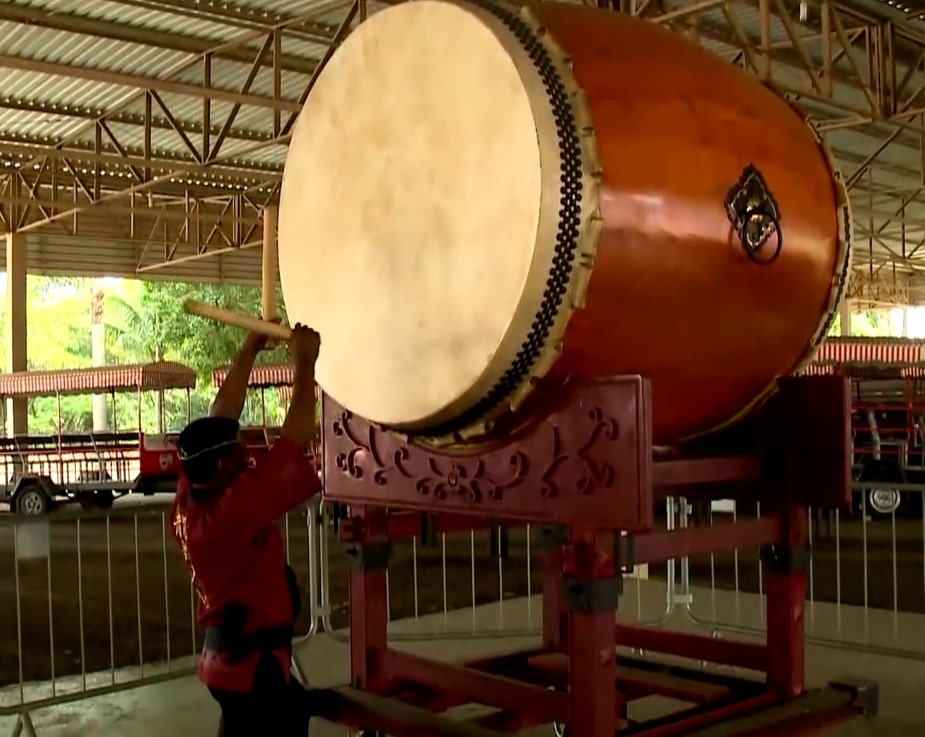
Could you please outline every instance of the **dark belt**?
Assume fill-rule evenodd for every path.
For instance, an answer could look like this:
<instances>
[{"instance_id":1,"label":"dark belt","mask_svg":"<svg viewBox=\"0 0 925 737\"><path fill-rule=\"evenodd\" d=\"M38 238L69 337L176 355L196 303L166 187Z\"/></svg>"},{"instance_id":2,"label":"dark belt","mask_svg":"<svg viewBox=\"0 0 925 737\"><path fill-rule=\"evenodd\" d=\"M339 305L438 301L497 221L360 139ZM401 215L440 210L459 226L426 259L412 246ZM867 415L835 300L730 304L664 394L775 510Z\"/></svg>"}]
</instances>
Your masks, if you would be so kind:
<instances>
[{"instance_id":1,"label":"dark belt","mask_svg":"<svg viewBox=\"0 0 925 737\"><path fill-rule=\"evenodd\" d=\"M206 629L205 634L204 649L209 652L226 654L231 661L238 661L256 653L266 653L283 648L291 648L294 631L292 627L284 627L259 631L251 633L230 633L220 626L213 626Z\"/></svg>"}]
</instances>

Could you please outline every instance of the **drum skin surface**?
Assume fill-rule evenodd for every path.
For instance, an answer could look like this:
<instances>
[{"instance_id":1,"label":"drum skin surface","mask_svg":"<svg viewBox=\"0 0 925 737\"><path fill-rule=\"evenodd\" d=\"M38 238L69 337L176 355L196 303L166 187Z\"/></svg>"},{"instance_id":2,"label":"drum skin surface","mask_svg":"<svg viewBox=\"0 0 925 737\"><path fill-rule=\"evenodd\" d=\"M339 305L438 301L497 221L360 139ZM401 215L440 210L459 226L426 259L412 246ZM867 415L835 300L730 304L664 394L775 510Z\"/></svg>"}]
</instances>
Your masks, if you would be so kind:
<instances>
[{"instance_id":1,"label":"drum skin surface","mask_svg":"<svg viewBox=\"0 0 925 737\"><path fill-rule=\"evenodd\" d=\"M587 6L543 3L516 8L442 0L413 0L373 15L347 38L322 71L294 130L280 197L279 269L290 321L314 325L323 336L317 381L340 404L374 421L444 445L489 438L504 417L523 421L567 380L639 373L652 381L654 442L665 445L733 421L773 389L775 380L811 358L837 310L850 266L850 213L842 181L817 136L793 107L753 78L682 37L644 20Z\"/></svg>"}]
</instances>

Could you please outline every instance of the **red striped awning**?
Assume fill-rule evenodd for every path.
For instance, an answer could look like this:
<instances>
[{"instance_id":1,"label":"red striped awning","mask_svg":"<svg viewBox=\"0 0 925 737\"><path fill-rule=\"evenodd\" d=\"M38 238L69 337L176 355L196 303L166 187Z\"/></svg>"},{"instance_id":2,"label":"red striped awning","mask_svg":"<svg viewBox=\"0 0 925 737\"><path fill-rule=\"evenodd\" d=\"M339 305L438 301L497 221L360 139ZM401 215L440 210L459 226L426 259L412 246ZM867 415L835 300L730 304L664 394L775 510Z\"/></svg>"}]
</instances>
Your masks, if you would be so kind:
<instances>
[{"instance_id":1,"label":"red striped awning","mask_svg":"<svg viewBox=\"0 0 925 737\"><path fill-rule=\"evenodd\" d=\"M818 353L815 362L833 362L837 363L856 362L912 363L925 360L923 353L924 341L900 338L888 338L834 337L826 339Z\"/></svg>"},{"instance_id":2,"label":"red striped awning","mask_svg":"<svg viewBox=\"0 0 925 737\"><path fill-rule=\"evenodd\" d=\"M29 371L0 374L0 396L13 397L30 397L75 394L97 394L121 391L184 389L193 389L196 384L196 372L183 364L168 361L154 362L155 363L44 371Z\"/></svg>"},{"instance_id":3,"label":"red striped awning","mask_svg":"<svg viewBox=\"0 0 925 737\"><path fill-rule=\"evenodd\" d=\"M266 365L253 367L249 379L248 386L255 388L286 386L291 386L293 381L293 367L289 364L280 364L278 365ZM220 386L227 376L229 368L225 367L213 371L212 377L214 386Z\"/></svg>"},{"instance_id":4,"label":"red striped awning","mask_svg":"<svg viewBox=\"0 0 925 737\"><path fill-rule=\"evenodd\" d=\"M797 375L831 375L835 374L839 364L831 362L820 362L816 361L807 365L800 371L796 372Z\"/></svg>"},{"instance_id":5,"label":"red striped awning","mask_svg":"<svg viewBox=\"0 0 925 737\"><path fill-rule=\"evenodd\" d=\"M277 388L279 397L282 403L285 404L291 401L293 393L293 387L290 385L282 385ZM321 397L321 389L316 384L315 389L315 396L319 401Z\"/></svg>"},{"instance_id":6,"label":"red striped awning","mask_svg":"<svg viewBox=\"0 0 925 737\"><path fill-rule=\"evenodd\" d=\"M910 378L918 378L925 377L925 362L848 362L824 361L811 363L801 373L805 375L844 375L852 379L859 380Z\"/></svg>"}]
</instances>

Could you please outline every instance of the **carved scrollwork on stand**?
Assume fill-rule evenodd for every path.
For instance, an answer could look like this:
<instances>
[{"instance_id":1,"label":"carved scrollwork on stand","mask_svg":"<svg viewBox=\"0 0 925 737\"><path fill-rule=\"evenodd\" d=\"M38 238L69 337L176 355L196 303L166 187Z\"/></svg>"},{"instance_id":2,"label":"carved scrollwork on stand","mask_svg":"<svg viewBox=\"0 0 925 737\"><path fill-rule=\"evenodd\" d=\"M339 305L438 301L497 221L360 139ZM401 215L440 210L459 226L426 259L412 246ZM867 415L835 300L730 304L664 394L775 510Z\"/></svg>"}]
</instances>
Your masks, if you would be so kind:
<instances>
[{"instance_id":1,"label":"carved scrollwork on stand","mask_svg":"<svg viewBox=\"0 0 925 737\"><path fill-rule=\"evenodd\" d=\"M652 459L651 441L648 436L649 398L646 384L640 377L616 377L576 384L565 389L556 409L522 424L515 433L490 446L462 449L440 449L418 444L401 435L383 429L351 413L325 395L323 409L324 497L329 501L355 506L480 516L491 519L546 520L611 529L642 530L652 527L651 483L648 465Z\"/></svg>"},{"instance_id":2,"label":"carved scrollwork on stand","mask_svg":"<svg viewBox=\"0 0 925 737\"><path fill-rule=\"evenodd\" d=\"M428 466L431 473L417 480L416 489L423 495L432 495L437 499L442 500L453 494L463 496L473 503L481 503L486 497L494 501L500 501L506 491L520 485L528 473L528 460L523 452L515 451L510 453L508 461L510 474L502 479L488 471L485 462L477 458L447 460L443 465L434 457L428 458Z\"/></svg>"},{"instance_id":3,"label":"carved scrollwork on stand","mask_svg":"<svg viewBox=\"0 0 925 737\"><path fill-rule=\"evenodd\" d=\"M400 438L375 427L345 410L339 412L329 427L329 437L337 440L328 459L342 476L353 481L382 487L393 484L432 502L446 502L452 506L502 502L511 490L524 486L522 493L552 499L567 492L587 497L600 489L613 486L618 472L610 459L615 457L614 449L601 447L618 440L618 422L599 407L593 406L583 412L579 421L563 425L553 422L540 426L529 446L514 444L504 449L489 450L482 453L458 453L431 450L406 443Z\"/></svg>"},{"instance_id":4,"label":"carved scrollwork on stand","mask_svg":"<svg viewBox=\"0 0 925 737\"><path fill-rule=\"evenodd\" d=\"M599 486L607 487L613 484L616 476L616 469L607 461L595 461L590 452L603 442L615 442L618 436L618 425L615 419L605 414L601 408L595 407L588 411L589 430L585 439L579 442L578 447L570 448L564 440L558 427L553 426L553 459L542 476L541 493L544 498L554 498L560 496L560 484L569 478L569 483L575 483L579 492L584 495L593 494Z\"/></svg>"},{"instance_id":5,"label":"carved scrollwork on stand","mask_svg":"<svg viewBox=\"0 0 925 737\"><path fill-rule=\"evenodd\" d=\"M510 451L505 474L493 473L481 457L440 458L432 455L426 459L426 468L412 468L412 458L408 446L401 445L387 454L377 446L378 430L363 422L363 429L359 431L352 426L350 413L343 410L332 425L332 433L349 441L351 448L337 453L334 459L336 468L349 477L358 480L363 478L365 473L371 473L373 482L384 487L395 475L413 481L419 494L441 500L446 499L453 495L465 497L473 503L480 503L486 499L501 500L506 491L521 484L528 473L527 455L519 451Z\"/></svg>"},{"instance_id":6,"label":"carved scrollwork on stand","mask_svg":"<svg viewBox=\"0 0 925 737\"><path fill-rule=\"evenodd\" d=\"M387 464L376 450L373 427L366 425L365 442L351 426L352 413L344 410L332 424L332 433L336 436L347 438L353 446L350 450L337 453L335 457L336 467L345 474L354 479L361 479L367 470L371 470L374 483L381 486L388 483L390 473L400 469L402 462L407 460L408 452L405 448L398 448L393 455L392 464ZM372 469L366 469L364 461L367 457L371 461Z\"/></svg>"}]
</instances>

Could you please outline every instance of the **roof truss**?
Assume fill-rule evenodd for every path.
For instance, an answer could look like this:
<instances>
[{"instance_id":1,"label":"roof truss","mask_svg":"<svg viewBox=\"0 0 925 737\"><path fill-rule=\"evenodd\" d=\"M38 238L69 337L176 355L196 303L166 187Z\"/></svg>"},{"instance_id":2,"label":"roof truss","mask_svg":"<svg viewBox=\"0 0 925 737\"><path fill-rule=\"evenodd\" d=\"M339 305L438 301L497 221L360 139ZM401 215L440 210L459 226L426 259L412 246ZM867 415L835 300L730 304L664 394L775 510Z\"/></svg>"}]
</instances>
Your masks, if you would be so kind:
<instances>
[{"instance_id":1,"label":"roof truss","mask_svg":"<svg viewBox=\"0 0 925 737\"><path fill-rule=\"evenodd\" d=\"M260 209L277 200L288 136L321 66L354 26L384 5L370 0L243 0L217 5L185 0L91 0L59 13L50 0L10 0L0 7L0 64L8 81L0 95L0 229L34 232L40 245L31 255L37 271L95 273L73 244L105 244L113 250L113 272L190 276L183 266L208 259L203 276L213 263L236 266L237 272L209 272L212 278L256 279L260 260L245 253L261 241ZM838 157L850 188L856 220L854 298L871 301L925 300L925 26L920 17L875 0L612 0L612 10L634 13L685 35L778 88L805 109Z\"/></svg>"}]
</instances>

